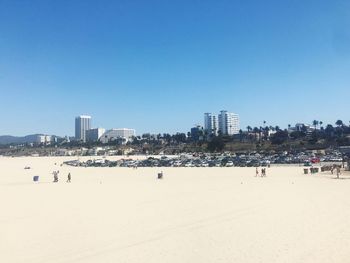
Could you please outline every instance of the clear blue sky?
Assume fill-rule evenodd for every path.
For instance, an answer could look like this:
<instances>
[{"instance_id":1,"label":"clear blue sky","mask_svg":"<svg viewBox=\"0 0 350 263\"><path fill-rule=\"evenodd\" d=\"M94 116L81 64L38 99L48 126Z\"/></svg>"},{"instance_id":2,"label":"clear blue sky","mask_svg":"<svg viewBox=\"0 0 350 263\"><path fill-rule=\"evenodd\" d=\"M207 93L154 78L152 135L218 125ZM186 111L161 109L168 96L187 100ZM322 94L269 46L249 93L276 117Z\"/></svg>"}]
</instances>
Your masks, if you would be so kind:
<instances>
[{"instance_id":1,"label":"clear blue sky","mask_svg":"<svg viewBox=\"0 0 350 263\"><path fill-rule=\"evenodd\" d=\"M106 128L121 127L135 128L138 134L145 132L186 132L196 123L203 124L203 112L218 112L223 109L240 114L241 127L262 125L264 119L268 125L286 127L288 123L305 122L309 123L315 119L334 124L337 119L341 119L347 124L350 119L350 1L294 0L255 1L239 0L183 0L169 1L165 0L55 1L32 1L0 0L0 134L23 135L33 133L44 133L62 135L74 135L74 116L87 113L93 117L93 125Z\"/></svg>"}]
</instances>

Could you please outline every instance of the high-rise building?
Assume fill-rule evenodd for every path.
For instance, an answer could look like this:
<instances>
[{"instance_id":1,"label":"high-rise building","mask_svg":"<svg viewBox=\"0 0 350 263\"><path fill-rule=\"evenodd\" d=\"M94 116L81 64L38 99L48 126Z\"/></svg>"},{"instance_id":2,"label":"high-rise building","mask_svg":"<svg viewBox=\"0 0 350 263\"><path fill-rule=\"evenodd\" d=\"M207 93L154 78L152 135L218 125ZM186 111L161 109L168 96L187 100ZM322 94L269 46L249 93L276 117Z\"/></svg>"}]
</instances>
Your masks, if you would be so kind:
<instances>
[{"instance_id":1,"label":"high-rise building","mask_svg":"<svg viewBox=\"0 0 350 263\"><path fill-rule=\"evenodd\" d=\"M86 131L90 129L91 129L91 116L83 115L82 115L75 118L75 139L78 140L85 142L86 142Z\"/></svg>"},{"instance_id":2,"label":"high-rise building","mask_svg":"<svg viewBox=\"0 0 350 263\"><path fill-rule=\"evenodd\" d=\"M208 134L212 134L216 135L218 130L218 122L217 115L210 113L204 113L204 129Z\"/></svg>"},{"instance_id":3,"label":"high-rise building","mask_svg":"<svg viewBox=\"0 0 350 263\"><path fill-rule=\"evenodd\" d=\"M230 113L224 110L222 110L218 116L219 131L224 135L229 135L238 134L239 132L240 127L239 126L239 115L234 113Z\"/></svg>"},{"instance_id":4,"label":"high-rise building","mask_svg":"<svg viewBox=\"0 0 350 263\"><path fill-rule=\"evenodd\" d=\"M95 129L90 129L86 131L86 141L94 142L98 141L105 132L105 129L103 128L93 128Z\"/></svg>"}]
</instances>

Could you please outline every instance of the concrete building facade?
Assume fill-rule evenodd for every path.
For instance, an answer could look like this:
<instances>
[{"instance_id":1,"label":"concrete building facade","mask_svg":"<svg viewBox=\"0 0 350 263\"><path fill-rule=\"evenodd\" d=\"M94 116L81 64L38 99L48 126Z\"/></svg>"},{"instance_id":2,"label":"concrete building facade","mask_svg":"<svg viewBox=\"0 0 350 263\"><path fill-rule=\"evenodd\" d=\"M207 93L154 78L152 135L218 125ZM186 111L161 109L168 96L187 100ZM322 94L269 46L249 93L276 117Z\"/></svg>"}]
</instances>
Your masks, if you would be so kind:
<instances>
[{"instance_id":1,"label":"concrete building facade","mask_svg":"<svg viewBox=\"0 0 350 263\"><path fill-rule=\"evenodd\" d=\"M90 129L86 131L86 141L91 142L95 142L99 140L103 135L105 133L105 129L103 128L92 128L94 129Z\"/></svg>"},{"instance_id":2,"label":"concrete building facade","mask_svg":"<svg viewBox=\"0 0 350 263\"><path fill-rule=\"evenodd\" d=\"M91 129L91 116L83 115L82 115L75 118L75 139L81 141L86 142L86 131Z\"/></svg>"},{"instance_id":3,"label":"concrete building facade","mask_svg":"<svg viewBox=\"0 0 350 263\"><path fill-rule=\"evenodd\" d=\"M210 113L204 113L204 131L206 131L208 135L211 134L217 135L218 129L218 119L217 115Z\"/></svg>"},{"instance_id":4,"label":"concrete building facade","mask_svg":"<svg viewBox=\"0 0 350 263\"><path fill-rule=\"evenodd\" d=\"M107 131L101 136L100 141L104 143L115 140L116 141L121 141L126 143L129 140L134 136L136 135L136 133L134 129L123 128L120 128L116 129L111 129Z\"/></svg>"},{"instance_id":5,"label":"concrete building facade","mask_svg":"<svg viewBox=\"0 0 350 263\"><path fill-rule=\"evenodd\" d=\"M53 137L49 135L38 135L37 134L35 143L40 144L48 144L52 142L53 141Z\"/></svg>"},{"instance_id":6,"label":"concrete building facade","mask_svg":"<svg viewBox=\"0 0 350 263\"><path fill-rule=\"evenodd\" d=\"M218 116L218 128L219 132L223 135L231 135L238 134L240 129L239 119L239 115L234 113L227 112L226 110L222 110Z\"/></svg>"}]
</instances>

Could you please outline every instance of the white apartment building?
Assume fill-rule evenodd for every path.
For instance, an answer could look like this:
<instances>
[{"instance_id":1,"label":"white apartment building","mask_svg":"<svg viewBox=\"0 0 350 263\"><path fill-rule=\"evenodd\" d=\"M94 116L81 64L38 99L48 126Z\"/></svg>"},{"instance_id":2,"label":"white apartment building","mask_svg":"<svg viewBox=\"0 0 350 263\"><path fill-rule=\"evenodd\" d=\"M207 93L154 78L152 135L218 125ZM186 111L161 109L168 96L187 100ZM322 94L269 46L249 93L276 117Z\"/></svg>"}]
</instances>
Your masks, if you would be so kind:
<instances>
[{"instance_id":1,"label":"white apartment building","mask_svg":"<svg viewBox=\"0 0 350 263\"><path fill-rule=\"evenodd\" d=\"M85 142L86 142L86 131L90 129L91 129L91 116L83 115L82 115L75 118L75 139L78 140Z\"/></svg>"},{"instance_id":2,"label":"white apartment building","mask_svg":"<svg viewBox=\"0 0 350 263\"><path fill-rule=\"evenodd\" d=\"M36 138L35 143L40 144L47 144L51 143L53 138L51 137L53 136L47 135L37 135Z\"/></svg>"},{"instance_id":3,"label":"white apartment building","mask_svg":"<svg viewBox=\"0 0 350 263\"><path fill-rule=\"evenodd\" d=\"M111 129L105 132L100 139L102 141L100 142L106 143L112 140L114 140L123 139L125 143L129 140L134 136L136 135L136 133L134 129L123 128L119 128L117 129Z\"/></svg>"},{"instance_id":4,"label":"white apartment building","mask_svg":"<svg viewBox=\"0 0 350 263\"><path fill-rule=\"evenodd\" d=\"M228 112L224 110L222 110L218 116L218 130L224 135L229 135L238 134L240 129L239 122L239 115L237 114Z\"/></svg>"},{"instance_id":5,"label":"white apartment building","mask_svg":"<svg viewBox=\"0 0 350 263\"><path fill-rule=\"evenodd\" d=\"M94 129L90 129L86 131L86 141L95 142L99 140L105 132L105 129L103 128L92 128Z\"/></svg>"},{"instance_id":6,"label":"white apartment building","mask_svg":"<svg viewBox=\"0 0 350 263\"><path fill-rule=\"evenodd\" d=\"M218 127L218 120L217 115L210 113L204 113L204 130L207 131L208 134L213 134L217 135Z\"/></svg>"}]
</instances>

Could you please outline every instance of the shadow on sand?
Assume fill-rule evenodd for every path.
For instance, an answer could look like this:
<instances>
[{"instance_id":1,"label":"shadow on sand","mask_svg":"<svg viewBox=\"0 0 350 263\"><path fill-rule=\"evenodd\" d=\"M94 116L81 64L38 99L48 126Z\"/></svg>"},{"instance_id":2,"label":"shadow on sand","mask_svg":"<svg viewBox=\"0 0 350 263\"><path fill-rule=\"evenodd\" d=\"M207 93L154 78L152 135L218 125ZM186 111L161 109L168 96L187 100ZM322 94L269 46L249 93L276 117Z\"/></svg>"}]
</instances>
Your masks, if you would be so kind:
<instances>
[{"instance_id":1,"label":"shadow on sand","mask_svg":"<svg viewBox=\"0 0 350 263\"><path fill-rule=\"evenodd\" d=\"M335 177L331 177L330 179L339 180L350 180L350 177L338 177L340 178Z\"/></svg>"}]
</instances>

